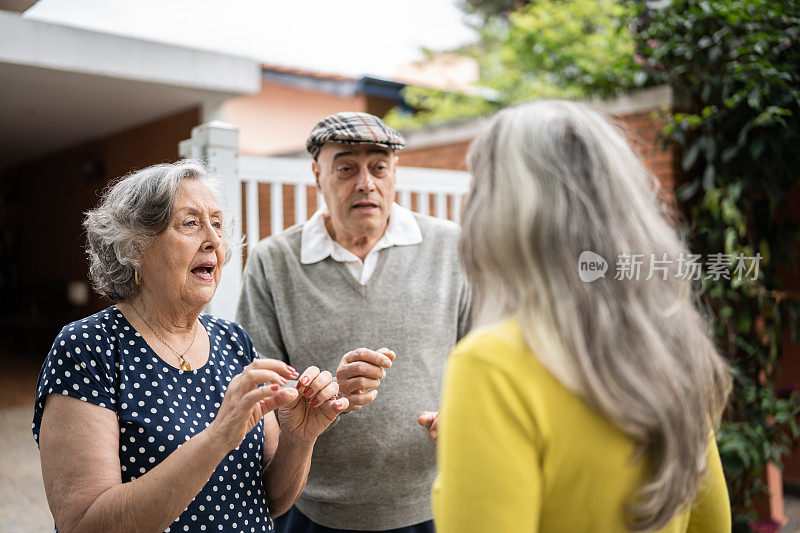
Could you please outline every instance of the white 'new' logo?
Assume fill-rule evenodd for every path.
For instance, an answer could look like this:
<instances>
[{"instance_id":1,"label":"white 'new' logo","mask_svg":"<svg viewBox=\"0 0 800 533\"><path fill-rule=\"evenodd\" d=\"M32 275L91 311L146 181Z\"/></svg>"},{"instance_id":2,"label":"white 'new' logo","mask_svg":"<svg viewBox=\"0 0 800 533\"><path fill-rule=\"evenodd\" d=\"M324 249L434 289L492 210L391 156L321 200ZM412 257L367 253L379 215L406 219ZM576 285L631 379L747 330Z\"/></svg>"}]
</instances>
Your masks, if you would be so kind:
<instances>
[{"instance_id":1,"label":"white 'new' logo","mask_svg":"<svg viewBox=\"0 0 800 533\"><path fill-rule=\"evenodd\" d=\"M608 268L608 263L603 257L591 251L584 251L580 254L578 263L579 269L579 277L584 282L592 282L604 276Z\"/></svg>"}]
</instances>

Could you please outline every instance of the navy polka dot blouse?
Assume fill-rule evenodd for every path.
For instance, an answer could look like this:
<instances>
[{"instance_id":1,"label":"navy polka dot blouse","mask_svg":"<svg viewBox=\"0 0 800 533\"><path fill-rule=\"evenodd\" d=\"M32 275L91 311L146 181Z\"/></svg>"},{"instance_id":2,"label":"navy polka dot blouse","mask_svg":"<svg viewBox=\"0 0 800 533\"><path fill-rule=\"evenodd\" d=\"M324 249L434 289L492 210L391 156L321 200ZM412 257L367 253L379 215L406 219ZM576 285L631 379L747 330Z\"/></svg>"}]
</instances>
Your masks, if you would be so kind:
<instances>
[{"instance_id":1,"label":"navy polka dot blouse","mask_svg":"<svg viewBox=\"0 0 800 533\"><path fill-rule=\"evenodd\" d=\"M199 316L210 338L210 355L207 363L198 369L183 371L169 365L159 358L117 308L112 307L64 327L56 339L44 363L38 379L32 432L38 445L41 419L47 395L53 393L67 395L115 411L119 421L119 453L122 481L129 482L145 474L191 437L206 428L216 416L228 384L256 355L251 339L238 324L206 315ZM269 515L260 477L264 440L264 428L262 420L218 466L205 486L184 511L166 531L273 531L273 525Z\"/></svg>"}]
</instances>

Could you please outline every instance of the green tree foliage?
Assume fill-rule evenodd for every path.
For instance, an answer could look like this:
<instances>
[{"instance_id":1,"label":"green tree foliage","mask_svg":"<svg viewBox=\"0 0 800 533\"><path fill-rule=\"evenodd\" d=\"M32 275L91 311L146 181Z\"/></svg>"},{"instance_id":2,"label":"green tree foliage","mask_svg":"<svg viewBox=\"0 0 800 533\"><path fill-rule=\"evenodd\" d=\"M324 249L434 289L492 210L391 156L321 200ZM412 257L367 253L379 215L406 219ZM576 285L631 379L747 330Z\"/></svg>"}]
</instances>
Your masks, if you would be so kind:
<instances>
[{"instance_id":1,"label":"green tree foliage","mask_svg":"<svg viewBox=\"0 0 800 533\"><path fill-rule=\"evenodd\" d=\"M525 0L460 0L458 4L460 8L465 14L479 16L484 22L494 17L505 17L510 13L524 6L526 2Z\"/></svg>"},{"instance_id":2,"label":"green tree foliage","mask_svg":"<svg viewBox=\"0 0 800 533\"><path fill-rule=\"evenodd\" d=\"M539 98L581 98L591 96L603 97L622 92L645 82L646 78L634 60L634 42L630 24L635 14L634 3L615 0L537 0L507 14L504 10L515 2L489 2L485 5L495 6L501 15L491 16L477 28L479 37L477 42L460 50L478 61L481 73L479 84L491 96L491 100L416 87L407 88L405 94L408 103L420 112L414 115L395 110L386 117L388 122L397 127L409 129L465 117L482 115L497 108ZM480 2L473 2L474 6L484 5ZM483 13L495 13L489 8Z\"/></svg>"},{"instance_id":3,"label":"green tree foliage","mask_svg":"<svg viewBox=\"0 0 800 533\"><path fill-rule=\"evenodd\" d=\"M714 332L719 347L731 362L735 385L726 419L719 435L719 445L734 511L735 531L749 531L754 496L763 488L759 480L768 461L781 465L781 459L798 440L798 395L780 394L776 386L778 366L783 350L782 334L789 328L796 340L800 326L800 302L797 294L782 290L781 278L795 262L800 238L797 213L788 212L787 198L800 190L800 11L794 0L675 0L660 8L644 9L640 16L645 25L637 39L638 50L654 82L668 82L692 96L690 112L671 115L665 130L666 140L682 147L682 166L688 177L676 194L693 225L687 229L695 253L761 255L760 272L757 280L740 282L724 279L704 281L707 299L717 319Z\"/></svg>"},{"instance_id":4,"label":"green tree foliage","mask_svg":"<svg viewBox=\"0 0 800 533\"><path fill-rule=\"evenodd\" d=\"M492 114L500 108L500 104L476 95L471 95L415 86L408 86L403 91L404 98L407 104L418 111L410 113L397 108L391 110L383 119L392 127L402 130L413 130L425 126L433 126L438 124L451 122L468 117L472 117Z\"/></svg>"},{"instance_id":5,"label":"green tree foliage","mask_svg":"<svg viewBox=\"0 0 800 533\"><path fill-rule=\"evenodd\" d=\"M634 14L633 4L616 0L541 0L530 4L511 14L507 25L487 25L483 33L486 51L479 59L482 74L481 84L496 91L501 101L512 104L543 97L578 98L592 95L605 96L623 91L634 85L635 72L641 71L633 60L634 42L629 23Z\"/></svg>"}]
</instances>

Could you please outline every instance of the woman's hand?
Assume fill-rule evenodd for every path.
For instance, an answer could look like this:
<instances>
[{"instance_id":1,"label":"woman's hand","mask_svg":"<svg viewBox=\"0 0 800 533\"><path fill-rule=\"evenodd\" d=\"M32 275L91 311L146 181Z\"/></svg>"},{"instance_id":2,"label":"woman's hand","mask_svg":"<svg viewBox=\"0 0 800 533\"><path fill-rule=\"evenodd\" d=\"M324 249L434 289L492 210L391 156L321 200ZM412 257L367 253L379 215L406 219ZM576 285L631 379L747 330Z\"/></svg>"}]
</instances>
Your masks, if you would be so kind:
<instances>
[{"instance_id":1,"label":"woman's hand","mask_svg":"<svg viewBox=\"0 0 800 533\"><path fill-rule=\"evenodd\" d=\"M281 386L286 384L286 379L294 379L298 377L297 371L283 362L275 359L261 358L253 361L238 375L231 380L227 388L223 401L215 418L208 429L213 441L225 445L227 450L237 447L248 433L254 428L265 415L283 405L295 403L299 397L299 392L292 387L280 389Z\"/></svg>"},{"instance_id":2,"label":"woman's hand","mask_svg":"<svg viewBox=\"0 0 800 533\"><path fill-rule=\"evenodd\" d=\"M328 371L320 371L316 366L311 366L303 372L296 385L297 396L294 401L281 404L278 413L282 434L286 433L297 439L309 442L314 441L349 405L347 398L337 398L339 388Z\"/></svg>"}]
</instances>

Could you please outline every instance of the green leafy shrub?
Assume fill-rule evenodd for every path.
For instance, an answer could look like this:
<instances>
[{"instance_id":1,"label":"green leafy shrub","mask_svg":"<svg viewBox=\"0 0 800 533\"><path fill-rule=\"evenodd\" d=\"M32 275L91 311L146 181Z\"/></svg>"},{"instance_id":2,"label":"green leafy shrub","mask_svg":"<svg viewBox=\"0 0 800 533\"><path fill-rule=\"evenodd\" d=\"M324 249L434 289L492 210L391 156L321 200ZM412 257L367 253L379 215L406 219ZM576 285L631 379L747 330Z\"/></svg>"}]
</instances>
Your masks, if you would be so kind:
<instances>
[{"instance_id":1,"label":"green leafy shrub","mask_svg":"<svg viewBox=\"0 0 800 533\"><path fill-rule=\"evenodd\" d=\"M692 225L687 230L694 253L761 254L760 273L756 280L739 282L733 279L704 280L706 297L717 319L713 333L720 348L732 364L735 384L727 416L719 435L719 445L734 512L734 531L750 531L755 497L762 494L761 474L768 461L781 465L781 458L795 445L800 434L796 419L799 410L797 394L781 395L776 386L778 365L783 352L782 333L789 327L794 341L799 337L800 305L797 295L782 289L781 277L795 263L800 237L796 214L788 211L787 197L800 193L800 9L794 0L677 0L641 9L642 28L637 37L638 60L648 68L652 82L668 82L691 97L689 112L672 114L664 131L666 140L682 147L682 166L687 178L676 194Z\"/></svg>"}]
</instances>

